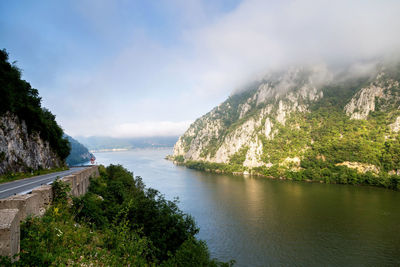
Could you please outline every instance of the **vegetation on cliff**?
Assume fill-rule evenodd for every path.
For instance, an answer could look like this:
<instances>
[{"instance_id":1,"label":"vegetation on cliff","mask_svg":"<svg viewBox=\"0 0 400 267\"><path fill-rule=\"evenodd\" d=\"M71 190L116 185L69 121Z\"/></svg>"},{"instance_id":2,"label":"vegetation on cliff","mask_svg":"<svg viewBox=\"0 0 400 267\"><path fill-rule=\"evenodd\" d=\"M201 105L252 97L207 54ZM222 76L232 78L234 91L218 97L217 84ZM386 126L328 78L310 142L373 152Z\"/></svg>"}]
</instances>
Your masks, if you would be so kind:
<instances>
[{"instance_id":1,"label":"vegetation on cliff","mask_svg":"<svg viewBox=\"0 0 400 267\"><path fill-rule=\"evenodd\" d=\"M41 107L41 100L37 89L32 88L30 84L24 80L21 79L21 71L13 64L9 63L8 58L8 53L4 50L0 50L0 117L8 112L16 115L21 121L25 121L29 133L35 132L40 134L41 139L48 141L51 147L58 156L63 160L69 155L70 148L68 140L63 137L63 131L57 123L53 114L48 109Z\"/></svg>"},{"instance_id":2,"label":"vegetation on cliff","mask_svg":"<svg viewBox=\"0 0 400 267\"><path fill-rule=\"evenodd\" d=\"M65 135L69 142L71 147L70 153L66 159L66 163L70 166L72 166L90 161L93 155L89 151L86 147L70 136L69 135Z\"/></svg>"},{"instance_id":3,"label":"vegetation on cliff","mask_svg":"<svg viewBox=\"0 0 400 267\"><path fill-rule=\"evenodd\" d=\"M275 79L265 80L254 89L234 95L209 113L197 120L179 140L175 147L174 160L191 168L219 172L249 172L255 174L287 179L349 184L364 184L380 186L400 190L400 135L400 64L390 66L380 67L375 72L355 78L338 77L321 85L312 82L316 75L305 71L290 72Z\"/></svg>"},{"instance_id":4,"label":"vegetation on cliff","mask_svg":"<svg viewBox=\"0 0 400 267\"><path fill-rule=\"evenodd\" d=\"M28 218L21 227L21 247L20 260L14 263L15 266L165 266L230 266L232 263L223 263L211 259L206 244L202 241L197 240L195 236L198 230L192 217L179 210L176 201L168 201L156 190L145 187L140 177L134 178L132 174L121 166L110 165L108 168L100 167L100 178L92 179L88 193L78 198L73 198L72 205L68 203L65 185L59 182L54 183L53 189L55 196L53 203L42 218Z\"/></svg>"}]
</instances>

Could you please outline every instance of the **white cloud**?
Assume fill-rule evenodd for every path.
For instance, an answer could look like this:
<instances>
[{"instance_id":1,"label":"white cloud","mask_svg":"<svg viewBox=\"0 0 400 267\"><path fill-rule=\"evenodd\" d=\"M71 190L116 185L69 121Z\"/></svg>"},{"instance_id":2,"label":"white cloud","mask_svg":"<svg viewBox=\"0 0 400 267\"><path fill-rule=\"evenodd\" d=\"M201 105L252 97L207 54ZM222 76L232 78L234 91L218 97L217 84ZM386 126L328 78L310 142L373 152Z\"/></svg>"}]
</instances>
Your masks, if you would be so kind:
<instances>
[{"instance_id":1,"label":"white cloud","mask_svg":"<svg viewBox=\"0 0 400 267\"><path fill-rule=\"evenodd\" d=\"M400 44L400 17L397 13L400 9L400 1L367 1L361 0L349 1L345 0L331 1L326 0L320 1L305 0L283 1L245 0L236 10L220 18L217 22L186 33L186 38L197 54L196 60L190 62L190 70L198 82L197 89L205 91L221 91L232 90L266 73L270 68L283 67L295 64L318 64L322 62L330 64L345 63L350 63L387 56L399 52Z\"/></svg>"},{"instance_id":2,"label":"white cloud","mask_svg":"<svg viewBox=\"0 0 400 267\"><path fill-rule=\"evenodd\" d=\"M212 1L208 2L196 0L190 1L177 0L160 2L162 15L170 16L168 22L174 25L173 35L167 40L149 33L145 25L118 25L124 21L118 17L120 5L105 1L113 7L89 8L98 1L86 0L82 13L101 36L100 40L107 40L109 44L118 43L115 50L102 51L108 56L90 69L79 69L63 73L57 88L63 91L63 98L59 98L59 92L54 92L54 96L46 95L52 101L45 104L56 113L65 129L73 135L99 135L126 136L174 135L182 133L192 120L208 111L224 99L232 92L252 81L265 75L270 69L286 67L295 64L314 64L318 66L359 62L397 54L400 48L400 1L396 0L339 0L335 1L321 0L244 0L233 10L221 12L212 8ZM352 71L361 72L366 70L365 65L355 65ZM159 27L160 33L163 28L162 24L151 27ZM183 13L179 19L172 19Z\"/></svg>"}]
</instances>

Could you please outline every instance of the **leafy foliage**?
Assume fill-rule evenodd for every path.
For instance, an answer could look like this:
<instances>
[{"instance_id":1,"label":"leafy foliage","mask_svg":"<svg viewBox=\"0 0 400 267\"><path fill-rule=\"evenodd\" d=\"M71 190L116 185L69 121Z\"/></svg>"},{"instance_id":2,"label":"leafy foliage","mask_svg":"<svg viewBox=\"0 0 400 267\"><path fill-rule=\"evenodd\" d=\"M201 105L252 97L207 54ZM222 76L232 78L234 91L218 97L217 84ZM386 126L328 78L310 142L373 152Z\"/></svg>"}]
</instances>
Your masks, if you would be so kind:
<instances>
[{"instance_id":1,"label":"leafy foliage","mask_svg":"<svg viewBox=\"0 0 400 267\"><path fill-rule=\"evenodd\" d=\"M241 172L245 170L257 174L285 179L314 181L330 183L365 184L385 187L399 190L400 172L400 138L399 133L392 130L390 126L400 115L399 107L400 103L400 63L390 68L386 68L384 74L354 78L343 78L321 88L324 97L311 101L298 97L295 105L285 94L268 98L265 103L255 104L254 90L250 90L245 94L238 94L231 97L197 122L197 131L201 131L202 121L211 122L218 120L223 122L218 130L218 136L201 135L206 145L201 146L201 156L214 155L224 141L225 137L234 131L250 119L261 120L259 128L255 129L255 133L262 144L263 149L261 159L266 166L249 169L242 166L247 154L246 146L230 157L228 164L215 163L188 160L183 163L190 168L216 172ZM352 119L344 111L345 106L361 89L372 86L384 88L384 96L375 98L375 110L370 112L367 120L358 120ZM284 123L277 121L277 113L280 102L294 109L286 111ZM290 93L295 92L305 83L304 79L308 77L306 73L293 82L295 86L290 89ZM361 166L370 166L369 170L363 167L358 170L339 165L346 162ZM267 119L271 122L272 128L271 133L267 138L263 128ZM246 105L246 113L241 117L239 113L241 105ZM304 105L308 110L297 111L293 106ZM269 86L274 87L273 81L268 81ZM268 112L261 110L268 105Z\"/></svg>"},{"instance_id":2,"label":"leafy foliage","mask_svg":"<svg viewBox=\"0 0 400 267\"><path fill-rule=\"evenodd\" d=\"M398 135L393 133L387 125L398 115L398 111L386 113L377 111L372 113L367 120L351 120L337 105L337 101L333 107L327 97L325 104L317 103L309 113L292 113L285 125L277 125L278 132L272 140L260 137L263 142L264 154L264 161L274 163L274 168L259 167L254 171L269 176L279 177L281 176L296 180L322 181L328 183L357 184L365 184L386 187L399 190L398 183L400 177L396 175L387 174L400 169L400 159L398 155L400 151L400 140ZM379 170L379 174L369 173L360 173L355 170L336 164L347 161L374 165ZM281 163L285 158L296 156L301 157L300 170L294 171L283 167Z\"/></svg>"},{"instance_id":3,"label":"leafy foliage","mask_svg":"<svg viewBox=\"0 0 400 267\"><path fill-rule=\"evenodd\" d=\"M58 179L57 179L53 182L52 186L53 196L53 202L56 204L66 204L68 200L68 193L70 190L71 189L69 185L65 183Z\"/></svg>"},{"instance_id":4,"label":"leafy foliage","mask_svg":"<svg viewBox=\"0 0 400 267\"><path fill-rule=\"evenodd\" d=\"M184 163L185 160L183 155L179 155L173 158L174 160L175 161L179 163Z\"/></svg>"},{"instance_id":5,"label":"leafy foliage","mask_svg":"<svg viewBox=\"0 0 400 267\"><path fill-rule=\"evenodd\" d=\"M235 164L242 165L246 158L246 155L249 149L249 147L247 146L245 146L241 148L240 147L239 151L230 157L229 162L231 164Z\"/></svg>"},{"instance_id":6,"label":"leafy foliage","mask_svg":"<svg viewBox=\"0 0 400 267\"><path fill-rule=\"evenodd\" d=\"M242 172L248 169L242 165L236 164L230 164L218 163L203 161L193 161L189 160L184 163L186 167L193 169L204 171L207 171L219 173L227 173Z\"/></svg>"},{"instance_id":7,"label":"leafy foliage","mask_svg":"<svg viewBox=\"0 0 400 267\"><path fill-rule=\"evenodd\" d=\"M64 136L69 140L71 148L70 153L66 159L66 163L70 166L71 166L87 162L91 159L92 155L93 156L86 147L73 138L67 135Z\"/></svg>"},{"instance_id":8,"label":"leafy foliage","mask_svg":"<svg viewBox=\"0 0 400 267\"><path fill-rule=\"evenodd\" d=\"M198 231L193 218L179 210L175 201L168 201L156 190L145 187L140 177L134 178L132 174L119 165L111 165L106 168L100 167L100 178L92 179L88 193L82 197L74 198L72 206L68 205L65 195L67 188L60 182L54 183L53 187L57 199L42 218L28 218L21 227L21 247L20 260L12 265L19 266L127 266L231 266L233 262L224 263L216 260L211 260L206 244L196 239L195 235ZM11 265L9 261L3 265Z\"/></svg>"},{"instance_id":9,"label":"leafy foliage","mask_svg":"<svg viewBox=\"0 0 400 267\"><path fill-rule=\"evenodd\" d=\"M21 72L15 65L8 63L8 53L4 50L0 50L0 116L8 112L17 115L19 119L25 121L29 132L38 132L43 140L48 141L52 148L63 161L69 154L70 148L68 140L63 138L63 131L57 123L53 114L48 110L41 107L41 100L37 89L32 88L30 84L24 80L21 79Z\"/></svg>"}]
</instances>

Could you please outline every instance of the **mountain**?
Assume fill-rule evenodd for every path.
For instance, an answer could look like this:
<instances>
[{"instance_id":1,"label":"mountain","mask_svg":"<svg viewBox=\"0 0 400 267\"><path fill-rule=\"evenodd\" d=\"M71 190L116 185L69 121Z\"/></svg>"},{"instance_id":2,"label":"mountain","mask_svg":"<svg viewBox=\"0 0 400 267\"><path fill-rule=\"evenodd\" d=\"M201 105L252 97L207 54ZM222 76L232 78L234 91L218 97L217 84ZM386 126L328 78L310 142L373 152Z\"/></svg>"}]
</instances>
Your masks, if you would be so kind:
<instances>
[{"instance_id":1,"label":"mountain","mask_svg":"<svg viewBox=\"0 0 400 267\"><path fill-rule=\"evenodd\" d=\"M86 147L70 136L65 134L65 138L67 138L70 143L71 147L71 150L69 155L66 159L66 163L70 166L72 166L88 162L93 156Z\"/></svg>"},{"instance_id":2,"label":"mountain","mask_svg":"<svg viewBox=\"0 0 400 267\"><path fill-rule=\"evenodd\" d=\"M333 71L323 66L292 68L288 70L270 74L254 86L232 95L224 102L194 122L175 144L173 158L177 162L196 169L219 172L241 172L284 179L314 181L333 183L368 184L400 189L400 133L400 64L378 64L372 70L365 72L350 68L340 71Z\"/></svg>"},{"instance_id":3,"label":"mountain","mask_svg":"<svg viewBox=\"0 0 400 267\"><path fill-rule=\"evenodd\" d=\"M21 72L15 65L8 62L8 53L4 50L0 50L0 174L19 172L29 172L40 169L48 169L63 166L65 158L68 156L70 148L67 140L63 138L63 132L61 128L57 123L53 114L48 110L41 106L41 99L37 90L31 87L29 83L21 79Z\"/></svg>"},{"instance_id":4,"label":"mountain","mask_svg":"<svg viewBox=\"0 0 400 267\"><path fill-rule=\"evenodd\" d=\"M93 136L89 137L76 137L78 140L80 142L86 146L92 151L110 150L117 149L124 149L147 148L156 148L173 147L176 142L179 138L176 136L168 137L148 137L126 138L116 138L110 137Z\"/></svg>"}]
</instances>

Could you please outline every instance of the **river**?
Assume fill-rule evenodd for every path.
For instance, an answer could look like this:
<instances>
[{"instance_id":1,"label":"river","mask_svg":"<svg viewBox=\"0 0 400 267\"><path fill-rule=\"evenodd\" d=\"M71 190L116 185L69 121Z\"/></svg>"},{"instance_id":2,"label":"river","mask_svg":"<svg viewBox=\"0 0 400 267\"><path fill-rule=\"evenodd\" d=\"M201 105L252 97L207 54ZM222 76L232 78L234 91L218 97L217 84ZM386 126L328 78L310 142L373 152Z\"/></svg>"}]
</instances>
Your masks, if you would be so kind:
<instances>
[{"instance_id":1,"label":"river","mask_svg":"<svg viewBox=\"0 0 400 267\"><path fill-rule=\"evenodd\" d=\"M98 163L106 165L111 164L121 164L137 176L141 176L146 185L158 190L171 200L179 196L180 208L194 217L200 229L198 238L206 241L212 256L224 261L232 259L236 260L236 266L364 266L400 266L400 192L373 187L311 183L274 180L260 177L247 177L206 173L177 166L163 158L172 153L172 149L148 150L94 153Z\"/></svg>"}]
</instances>

